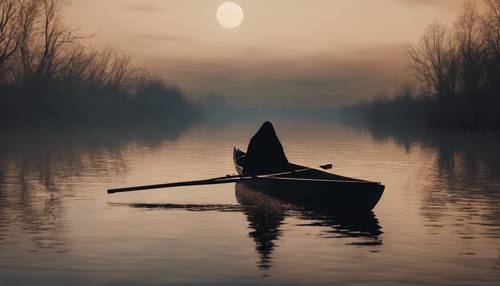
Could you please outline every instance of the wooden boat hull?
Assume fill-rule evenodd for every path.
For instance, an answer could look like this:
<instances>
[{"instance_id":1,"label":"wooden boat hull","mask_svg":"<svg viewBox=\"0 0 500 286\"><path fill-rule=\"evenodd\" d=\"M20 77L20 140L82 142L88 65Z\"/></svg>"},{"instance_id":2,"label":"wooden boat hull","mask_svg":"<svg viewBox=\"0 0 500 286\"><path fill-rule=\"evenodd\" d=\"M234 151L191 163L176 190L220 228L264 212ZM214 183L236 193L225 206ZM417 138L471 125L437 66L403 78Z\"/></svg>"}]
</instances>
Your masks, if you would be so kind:
<instances>
[{"instance_id":1,"label":"wooden boat hull","mask_svg":"<svg viewBox=\"0 0 500 286\"><path fill-rule=\"evenodd\" d=\"M251 188L265 193L286 202L326 211L369 211L373 209L380 199L384 191L384 185L376 182L372 182L345 177L298 165L292 164L290 166L291 170L298 170L295 173L273 176L273 178L256 178L251 180L238 183L239 184L244 184ZM235 148L233 158L236 170L241 176L245 153Z\"/></svg>"}]
</instances>

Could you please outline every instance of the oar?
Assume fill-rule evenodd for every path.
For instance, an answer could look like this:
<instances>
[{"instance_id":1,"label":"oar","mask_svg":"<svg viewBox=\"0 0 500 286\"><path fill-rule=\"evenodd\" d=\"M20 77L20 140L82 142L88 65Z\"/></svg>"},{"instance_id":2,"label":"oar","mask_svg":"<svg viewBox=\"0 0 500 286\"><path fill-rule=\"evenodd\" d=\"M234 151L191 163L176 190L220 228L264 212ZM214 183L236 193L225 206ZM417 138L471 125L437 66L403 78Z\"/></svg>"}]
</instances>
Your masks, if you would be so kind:
<instances>
[{"instance_id":1,"label":"oar","mask_svg":"<svg viewBox=\"0 0 500 286\"><path fill-rule=\"evenodd\" d=\"M174 187L203 185L222 184L239 182L252 179L259 178L269 178L275 176L285 175L308 170L311 170L311 168L304 168L290 171L261 175L251 177L247 176L235 175L206 179L201 180L187 181L160 184L139 186L120 188L112 189L108 189L106 193L110 194L124 192L128 192L145 190ZM320 166L321 167L326 166L331 164Z\"/></svg>"},{"instance_id":2,"label":"oar","mask_svg":"<svg viewBox=\"0 0 500 286\"><path fill-rule=\"evenodd\" d=\"M223 177L207 179L199 180L178 182L161 184L150 185L129 187L123 188L111 189L107 190L108 194L123 192L127 192L145 190L174 187L189 186L203 185L220 184L230 183L242 181L246 180L251 179L251 177L235 176L226 176L228 177Z\"/></svg>"}]
</instances>

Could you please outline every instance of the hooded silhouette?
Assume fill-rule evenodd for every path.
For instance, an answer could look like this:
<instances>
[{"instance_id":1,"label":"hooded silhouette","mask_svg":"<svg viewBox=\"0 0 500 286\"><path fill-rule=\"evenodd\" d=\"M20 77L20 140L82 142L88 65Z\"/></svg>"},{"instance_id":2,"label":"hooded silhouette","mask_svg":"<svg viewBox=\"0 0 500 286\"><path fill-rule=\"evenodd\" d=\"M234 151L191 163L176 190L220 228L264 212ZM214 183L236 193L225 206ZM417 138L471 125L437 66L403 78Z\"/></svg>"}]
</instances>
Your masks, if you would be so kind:
<instances>
[{"instance_id":1,"label":"hooded silhouette","mask_svg":"<svg viewBox=\"0 0 500 286\"><path fill-rule=\"evenodd\" d=\"M289 170L289 164L281 144L270 121L266 121L251 139L247 149L247 153L244 165L243 171L245 175L256 175L274 173Z\"/></svg>"}]
</instances>

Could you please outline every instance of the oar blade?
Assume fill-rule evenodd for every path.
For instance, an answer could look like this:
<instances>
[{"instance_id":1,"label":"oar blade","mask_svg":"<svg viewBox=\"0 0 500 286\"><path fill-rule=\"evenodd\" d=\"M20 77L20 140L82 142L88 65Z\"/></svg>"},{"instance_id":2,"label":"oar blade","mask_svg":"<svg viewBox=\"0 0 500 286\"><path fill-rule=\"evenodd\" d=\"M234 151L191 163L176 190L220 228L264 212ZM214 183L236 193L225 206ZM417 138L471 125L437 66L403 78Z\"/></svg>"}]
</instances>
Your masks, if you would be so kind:
<instances>
[{"instance_id":1,"label":"oar blade","mask_svg":"<svg viewBox=\"0 0 500 286\"><path fill-rule=\"evenodd\" d=\"M329 163L330 164L327 164L319 166L321 169L325 170L329 170L333 168L333 164Z\"/></svg>"}]
</instances>

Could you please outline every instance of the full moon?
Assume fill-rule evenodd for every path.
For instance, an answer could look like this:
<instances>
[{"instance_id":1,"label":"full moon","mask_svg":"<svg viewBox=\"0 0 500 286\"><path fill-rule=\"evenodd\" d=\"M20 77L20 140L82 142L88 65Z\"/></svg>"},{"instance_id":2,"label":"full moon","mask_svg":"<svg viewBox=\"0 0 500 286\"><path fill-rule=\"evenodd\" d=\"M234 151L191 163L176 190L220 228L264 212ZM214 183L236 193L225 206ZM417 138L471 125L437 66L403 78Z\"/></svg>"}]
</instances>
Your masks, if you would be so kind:
<instances>
[{"instance_id":1,"label":"full moon","mask_svg":"<svg viewBox=\"0 0 500 286\"><path fill-rule=\"evenodd\" d=\"M241 25L243 21L244 13L241 7L237 4L233 2L225 2L218 8L216 13L217 19L220 25L226 28L235 28Z\"/></svg>"}]
</instances>

